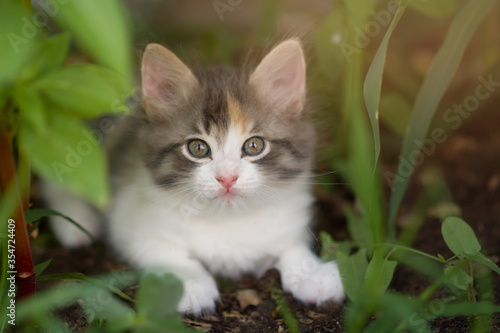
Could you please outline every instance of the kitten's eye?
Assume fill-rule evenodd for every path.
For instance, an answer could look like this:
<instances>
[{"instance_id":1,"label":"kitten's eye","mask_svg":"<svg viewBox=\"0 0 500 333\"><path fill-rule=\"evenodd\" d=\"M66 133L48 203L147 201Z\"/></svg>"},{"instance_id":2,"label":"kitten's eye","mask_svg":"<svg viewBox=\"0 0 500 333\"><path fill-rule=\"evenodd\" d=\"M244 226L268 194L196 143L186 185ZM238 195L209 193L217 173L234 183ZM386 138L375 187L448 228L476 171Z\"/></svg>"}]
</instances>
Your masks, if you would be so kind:
<instances>
[{"instance_id":1,"label":"kitten's eye","mask_svg":"<svg viewBox=\"0 0 500 333\"><path fill-rule=\"evenodd\" d=\"M263 139L258 137L252 137L245 142L242 149L243 153L250 156L254 156L258 155L263 152L263 151L265 147L265 143Z\"/></svg>"},{"instance_id":2,"label":"kitten's eye","mask_svg":"<svg viewBox=\"0 0 500 333\"><path fill-rule=\"evenodd\" d=\"M197 158L202 158L207 157L210 153L210 149L209 145L205 142L201 140L197 139L196 139L189 141L187 145L189 153L193 156Z\"/></svg>"}]
</instances>

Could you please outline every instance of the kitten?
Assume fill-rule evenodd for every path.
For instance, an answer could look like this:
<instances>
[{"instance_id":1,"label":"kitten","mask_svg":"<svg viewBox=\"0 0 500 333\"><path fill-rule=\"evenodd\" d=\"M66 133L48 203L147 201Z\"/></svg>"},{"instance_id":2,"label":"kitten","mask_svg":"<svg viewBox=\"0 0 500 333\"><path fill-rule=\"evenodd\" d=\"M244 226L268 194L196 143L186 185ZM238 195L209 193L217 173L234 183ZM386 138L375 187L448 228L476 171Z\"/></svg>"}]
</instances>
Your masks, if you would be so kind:
<instances>
[{"instance_id":1,"label":"kitten","mask_svg":"<svg viewBox=\"0 0 500 333\"><path fill-rule=\"evenodd\" d=\"M172 272L183 281L184 293L179 305L180 312L199 314L214 311L219 294L213 275L218 274L236 279L243 273L253 273L258 276L273 267L280 271L283 289L303 302L321 305L329 301L341 302L345 296L336 262L323 263L310 249L312 234L309 227L313 199L309 183L314 137L314 132L305 107L305 63L302 49L298 40L290 39L276 46L250 74L225 67L193 72L168 50L157 44L147 45L142 62L142 81L143 107L121 123L108 144L114 191L113 204L107 215L110 241L114 249L128 262L137 268L156 269ZM82 234L78 234L62 223L57 223L56 232L71 247L87 241ZM85 215L87 228L97 234L98 225Z\"/></svg>"}]
</instances>

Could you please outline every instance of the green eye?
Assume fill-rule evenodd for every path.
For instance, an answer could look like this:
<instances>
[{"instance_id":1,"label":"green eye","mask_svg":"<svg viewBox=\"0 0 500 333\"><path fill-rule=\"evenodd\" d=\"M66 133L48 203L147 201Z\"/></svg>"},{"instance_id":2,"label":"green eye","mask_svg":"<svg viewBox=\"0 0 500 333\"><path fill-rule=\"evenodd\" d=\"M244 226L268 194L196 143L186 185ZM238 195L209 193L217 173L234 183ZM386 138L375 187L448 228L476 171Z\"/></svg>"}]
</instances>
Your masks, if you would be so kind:
<instances>
[{"instance_id":1,"label":"green eye","mask_svg":"<svg viewBox=\"0 0 500 333\"><path fill-rule=\"evenodd\" d=\"M206 157L211 154L210 153L210 149L209 145L205 142L201 140L197 139L196 139L189 141L187 145L188 150L191 155L197 158L202 158Z\"/></svg>"},{"instance_id":2,"label":"green eye","mask_svg":"<svg viewBox=\"0 0 500 333\"><path fill-rule=\"evenodd\" d=\"M258 137L252 137L245 142L242 149L243 153L250 156L254 156L258 155L263 152L263 151L265 147L265 143L263 139Z\"/></svg>"}]
</instances>

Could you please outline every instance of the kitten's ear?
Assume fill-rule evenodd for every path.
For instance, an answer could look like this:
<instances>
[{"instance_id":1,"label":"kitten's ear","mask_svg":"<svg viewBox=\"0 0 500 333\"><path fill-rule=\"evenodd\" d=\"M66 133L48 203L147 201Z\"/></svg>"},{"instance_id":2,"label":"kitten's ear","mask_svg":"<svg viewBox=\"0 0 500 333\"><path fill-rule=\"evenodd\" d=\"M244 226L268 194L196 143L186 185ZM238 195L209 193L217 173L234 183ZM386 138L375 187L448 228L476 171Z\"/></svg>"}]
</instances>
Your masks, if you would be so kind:
<instances>
[{"instance_id":1,"label":"kitten's ear","mask_svg":"<svg viewBox=\"0 0 500 333\"><path fill-rule=\"evenodd\" d=\"M190 91L198 82L187 66L181 61L170 51L164 47L158 44L149 44L145 50L142 61L142 91L145 110L148 116L156 118L161 117L163 113L168 113L169 109L173 105L181 98L187 98Z\"/></svg>"},{"instance_id":2,"label":"kitten's ear","mask_svg":"<svg viewBox=\"0 0 500 333\"><path fill-rule=\"evenodd\" d=\"M304 107L305 99L305 63L302 48L299 41L295 39L291 39L281 43L272 50L261 62L250 77L250 83L257 89L258 93L270 103L272 108L283 115L296 116L300 115Z\"/></svg>"}]
</instances>

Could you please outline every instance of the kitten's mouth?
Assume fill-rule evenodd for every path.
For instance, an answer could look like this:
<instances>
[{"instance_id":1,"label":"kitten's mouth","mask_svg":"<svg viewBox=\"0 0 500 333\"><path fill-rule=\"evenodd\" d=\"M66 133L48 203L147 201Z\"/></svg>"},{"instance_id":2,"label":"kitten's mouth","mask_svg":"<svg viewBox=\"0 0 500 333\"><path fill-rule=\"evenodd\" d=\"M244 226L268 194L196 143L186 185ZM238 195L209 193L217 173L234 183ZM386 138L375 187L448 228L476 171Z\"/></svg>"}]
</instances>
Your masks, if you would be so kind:
<instances>
[{"instance_id":1,"label":"kitten's mouth","mask_svg":"<svg viewBox=\"0 0 500 333\"><path fill-rule=\"evenodd\" d=\"M234 198L238 197L238 195L234 189L224 189L219 195L218 197L223 200L225 201L229 201L234 199Z\"/></svg>"}]
</instances>

